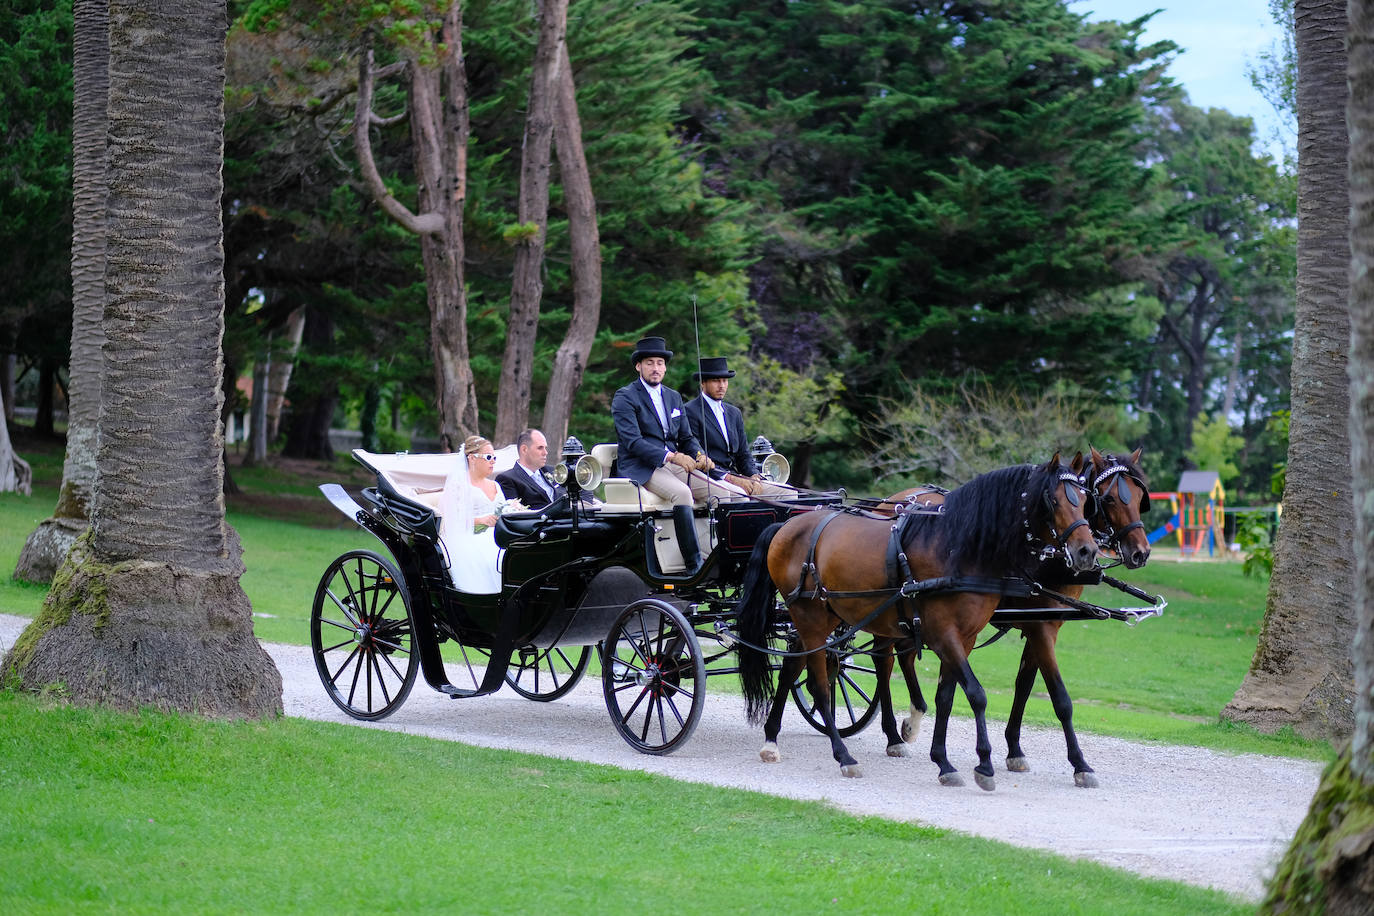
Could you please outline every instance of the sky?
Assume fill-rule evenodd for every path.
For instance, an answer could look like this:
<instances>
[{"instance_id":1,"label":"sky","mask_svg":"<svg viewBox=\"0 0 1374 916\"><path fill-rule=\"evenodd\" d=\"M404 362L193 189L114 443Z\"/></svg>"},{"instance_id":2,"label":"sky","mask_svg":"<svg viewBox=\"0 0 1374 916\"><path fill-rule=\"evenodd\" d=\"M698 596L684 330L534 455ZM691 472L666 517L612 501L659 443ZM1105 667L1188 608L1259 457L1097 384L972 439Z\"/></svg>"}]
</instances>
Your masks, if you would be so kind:
<instances>
[{"instance_id":1,"label":"sky","mask_svg":"<svg viewBox=\"0 0 1374 916\"><path fill-rule=\"evenodd\" d=\"M1181 46L1167 72L1187 91L1191 104L1204 108L1221 108L1238 115L1248 115L1255 120L1257 137L1277 160L1279 147L1269 142L1281 122L1271 106L1251 86L1245 70L1258 61L1260 53L1278 44L1282 31L1270 16L1266 0L1070 0L1069 8L1093 21L1108 19L1130 21L1157 9L1161 11L1149 23L1142 38L1142 44L1168 39ZM1292 129L1287 131L1291 143Z\"/></svg>"}]
</instances>

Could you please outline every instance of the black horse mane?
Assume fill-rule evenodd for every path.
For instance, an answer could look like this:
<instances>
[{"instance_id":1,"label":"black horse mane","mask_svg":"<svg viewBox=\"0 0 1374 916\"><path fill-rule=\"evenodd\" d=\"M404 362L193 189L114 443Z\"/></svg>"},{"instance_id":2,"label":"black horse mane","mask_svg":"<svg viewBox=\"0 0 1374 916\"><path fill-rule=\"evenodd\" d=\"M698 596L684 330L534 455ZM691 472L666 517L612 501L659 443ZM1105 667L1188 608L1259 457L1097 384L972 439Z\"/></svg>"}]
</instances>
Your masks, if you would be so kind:
<instances>
[{"instance_id":1,"label":"black horse mane","mask_svg":"<svg viewBox=\"0 0 1374 916\"><path fill-rule=\"evenodd\" d=\"M1043 466L1017 465L981 474L949 493L939 515L917 516L911 532L914 537L946 554L948 573L968 575L981 574L997 576L1021 569L1029 560L1028 532L1037 532L1046 525L1049 511L1046 498L1057 485L1060 471L1069 471L1062 464L1048 471ZM1023 516L1022 505L1027 508L1029 517Z\"/></svg>"}]
</instances>

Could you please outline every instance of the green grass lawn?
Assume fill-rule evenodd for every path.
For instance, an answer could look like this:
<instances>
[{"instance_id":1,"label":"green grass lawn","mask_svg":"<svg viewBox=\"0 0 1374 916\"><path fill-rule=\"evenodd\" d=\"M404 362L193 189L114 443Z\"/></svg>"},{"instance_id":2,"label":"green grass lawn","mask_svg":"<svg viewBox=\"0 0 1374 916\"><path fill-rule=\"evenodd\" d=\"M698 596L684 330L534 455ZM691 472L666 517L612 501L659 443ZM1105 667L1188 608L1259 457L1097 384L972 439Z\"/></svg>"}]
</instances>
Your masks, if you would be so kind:
<instances>
[{"instance_id":1,"label":"green grass lawn","mask_svg":"<svg viewBox=\"0 0 1374 916\"><path fill-rule=\"evenodd\" d=\"M230 724L150 713L134 715L69 707L46 699L0 691L0 857L0 900L11 913L453 912L458 913L769 913L826 910L863 913L1038 914L1239 914L1252 908L1222 894L930 828L838 813L822 805L669 780L662 777L386 732L298 720Z\"/></svg>"}]
</instances>

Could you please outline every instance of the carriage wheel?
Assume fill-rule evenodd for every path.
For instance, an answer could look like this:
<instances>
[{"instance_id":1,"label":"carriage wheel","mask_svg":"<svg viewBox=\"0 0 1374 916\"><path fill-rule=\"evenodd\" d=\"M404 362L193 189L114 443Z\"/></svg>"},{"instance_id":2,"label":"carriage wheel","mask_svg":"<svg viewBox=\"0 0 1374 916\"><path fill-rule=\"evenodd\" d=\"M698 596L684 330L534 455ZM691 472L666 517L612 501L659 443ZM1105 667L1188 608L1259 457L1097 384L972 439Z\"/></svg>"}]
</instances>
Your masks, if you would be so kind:
<instances>
[{"instance_id":1,"label":"carriage wheel","mask_svg":"<svg viewBox=\"0 0 1374 916\"><path fill-rule=\"evenodd\" d=\"M826 653L836 723L840 736L846 738L859 733L872 721L879 708L875 690L876 680L875 663L870 653L876 640L871 634L863 633L852 637ZM812 727L823 733L827 730L810 691L810 677L804 675L792 686L792 698L795 706ZM794 644L791 649L799 650L801 646Z\"/></svg>"},{"instance_id":2,"label":"carriage wheel","mask_svg":"<svg viewBox=\"0 0 1374 916\"><path fill-rule=\"evenodd\" d=\"M688 740L699 723L705 699L706 668L697 638L682 613L662 600L647 598L631 603L614 623L603 646L602 663L603 692L611 719L619 733L631 746L644 753L659 755L672 753Z\"/></svg>"},{"instance_id":3,"label":"carriage wheel","mask_svg":"<svg viewBox=\"0 0 1374 916\"><path fill-rule=\"evenodd\" d=\"M507 684L524 698L546 703L564 696L578 684L585 673L590 661L592 650L589 645L565 650L558 647L542 650L535 648L523 648L514 653L505 677Z\"/></svg>"},{"instance_id":4,"label":"carriage wheel","mask_svg":"<svg viewBox=\"0 0 1374 916\"><path fill-rule=\"evenodd\" d=\"M322 577L313 603L311 619L311 646L316 668L328 695L345 713L359 720L381 720L396 711L409 695L416 678L419 657L413 646L414 628L409 593L399 572L388 559L367 550L351 550L332 562Z\"/></svg>"}]
</instances>

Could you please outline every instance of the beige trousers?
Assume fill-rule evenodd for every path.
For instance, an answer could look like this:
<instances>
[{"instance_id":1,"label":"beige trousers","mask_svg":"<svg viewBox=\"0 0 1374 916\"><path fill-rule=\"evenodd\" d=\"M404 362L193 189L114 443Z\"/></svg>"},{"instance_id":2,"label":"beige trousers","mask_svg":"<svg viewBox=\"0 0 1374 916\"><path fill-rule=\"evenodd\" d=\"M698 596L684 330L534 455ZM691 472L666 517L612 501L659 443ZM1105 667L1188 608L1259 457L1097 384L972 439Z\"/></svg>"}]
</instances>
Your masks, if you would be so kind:
<instances>
[{"instance_id":1,"label":"beige trousers","mask_svg":"<svg viewBox=\"0 0 1374 916\"><path fill-rule=\"evenodd\" d=\"M657 468L644 486L648 491L671 502L673 506L684 505L689 506L712 497L722 501L747 500L749 496L737 487L722 480L709 479L705 473L694 473L690 475L676 464Z\"/></svg>"}]
</instances>

